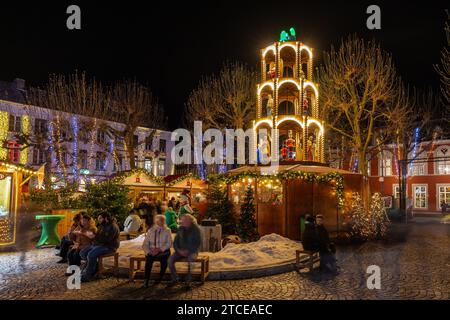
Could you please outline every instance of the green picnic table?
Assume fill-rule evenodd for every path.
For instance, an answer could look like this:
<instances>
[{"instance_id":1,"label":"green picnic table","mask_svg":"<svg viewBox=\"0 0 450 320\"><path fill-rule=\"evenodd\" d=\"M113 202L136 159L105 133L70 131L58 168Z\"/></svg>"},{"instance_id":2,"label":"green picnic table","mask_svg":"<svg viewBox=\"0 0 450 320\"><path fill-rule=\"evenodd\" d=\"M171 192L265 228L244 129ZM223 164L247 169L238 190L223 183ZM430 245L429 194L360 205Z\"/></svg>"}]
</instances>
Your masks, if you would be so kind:
<instances>
[{"instance_id":1,"label":"green picnic table","mask_svg":"<svg viewBox=\"0 0 450 320\"><path fill-rule=\"evenodd\" d=\"M41 232L41 236L39 241L35 247L39 248L43 246L53 245L57 245L61 242L56 230L56 227L59 221L66 217L63 215L36 215L35 218L36 220L41 222L42 229Z\"/></svg>"}]
</instances>

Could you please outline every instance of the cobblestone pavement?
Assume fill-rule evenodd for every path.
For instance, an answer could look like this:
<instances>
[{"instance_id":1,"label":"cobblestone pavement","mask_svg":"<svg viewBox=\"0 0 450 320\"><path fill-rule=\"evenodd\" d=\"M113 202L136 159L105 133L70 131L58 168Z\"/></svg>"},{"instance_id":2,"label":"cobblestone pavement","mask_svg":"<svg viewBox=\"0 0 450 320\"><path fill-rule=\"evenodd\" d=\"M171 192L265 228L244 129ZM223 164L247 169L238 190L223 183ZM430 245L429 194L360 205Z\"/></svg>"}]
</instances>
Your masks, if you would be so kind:
<instances>
[{"instance_id":1,"label":"cobblestone pavement","mask_svg":"<svg viewBox=\"0 0 450 320\"><path fill-rule=\"evenodd\" d=\"M163 299L342 299L450 299L450 225L445 225L425 219L406 225L395 225L389 241L369 243L338 248L338 262L342 269L338 276L327 276L316 273L312 275L299 274L294 272L254 279L230 281L209 281L202 285L195 285L190 291L180 287L166 288L163 283L146 289L141 288L143 282L130 283L125 279L108 278L83 284L81 290L66 290L65 266L56 264L58 258L54 256L54 249L34 250L28 253L24 265L20 266L20 253L0 254L0 299ZM366 268L370 265L379 265L382 273L381 290L368 290L366 286Z\"/></svg>"}]
</instances>

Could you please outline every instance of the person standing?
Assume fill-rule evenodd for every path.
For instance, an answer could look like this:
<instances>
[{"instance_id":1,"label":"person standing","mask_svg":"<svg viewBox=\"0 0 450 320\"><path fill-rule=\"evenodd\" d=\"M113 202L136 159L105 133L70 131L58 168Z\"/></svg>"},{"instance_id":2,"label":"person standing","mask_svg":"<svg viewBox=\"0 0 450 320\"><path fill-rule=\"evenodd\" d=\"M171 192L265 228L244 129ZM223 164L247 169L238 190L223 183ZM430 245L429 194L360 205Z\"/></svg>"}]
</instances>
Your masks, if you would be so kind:
<instances>
[{"instance_id":1,"label":"person standing","mask_svg":"<svg viewBox=\"0 0 450 320\"><path fill-rule=\"evenodd\" d=\"M81 262L80 251L92 245L93 240L97 231L94 220L86 213L82 211L81 216L81 221L79 230L74 230L71 235L71 238L73 242L73 245L67 255L68 264L80 266Z\"/></svg>"},{"instance_id":2,"label":"person standing","mask_svg":"<svg viewBox=\"0 0 450 320\"><path fill-rule=\"evenodd\" d=\"M83 271L81 279L82 282L90 281L94 277L98 270L98 257L110 253L114 252L119 248L120 244L119 236L120 232L119 228L113 218L108 213L104 212L98 216L98 229L92 245L80 251L80 257L87 262L86 268Z\"/></svg>"},{"instance_id":3,"label":"person standing","mask_svg":"<svg viewBox=\"0 0 450 320\"><path fill-rule=\"evenodd\" d=\"M176 213L173 209L172 207L168 207L164 214L165 216L167 226L169 227L172 232L176 232L178 229L178 222L177 224L178 217Z\"/></svg>"},{"instance_id":4,"label":"person standing","mask_svg":"<svg viewBox=\"0 0 450 320\"><path fill-rule=\"evenodd\" d=\"M191 264L197 257L201 243L201 234L195 218L189 214L185 214L181 219L181 225L177 232L174 242L174 248L175 252L169 257L169 266L171 273L172 280L169 284L169 286L175 285L179 281L175 266L175 262L184 260L188 262L188 269L187 282L191 282Z\"/></svg>"},{"instance_id":5,"label":"person standing","mask_svg":"<svg viewBox=\"0 0 450 320\"><path fill-rule=\"evenodd\" d=\"M156 215L153 226L149 229L146 235L142 246L146 257L145 272L145 279L144 286L148 287L154 260L160 262L160 275L157 284L161 281L166 271L170 254L170 249L172 245L172 238L170 229L167 227L165 217L164 215Z\"/></svg>"},{"instance_id":6,"label":"person standing","mask_svg":"<svg viewBox=\"0 0 450 320\"><path fill-rule=\"evenodd\" d=\"M305 227L302 236L302 245L304 250L307 251L311 251L316 252L318 249L318 245L316 229L314 217L307 215L305 221Z\"/></svg>"},{"instance_id":7,"label":"person standing","mask_svg":"<svg viewBox=\"0 0 450 320\"><path fill-rule=\"evenodd\" d=\"M174 209L176 204L176 200L175 197L171 197L171 198L168 202L168 207L172 207L170 208Z\"/></svg>"}]
</instances>

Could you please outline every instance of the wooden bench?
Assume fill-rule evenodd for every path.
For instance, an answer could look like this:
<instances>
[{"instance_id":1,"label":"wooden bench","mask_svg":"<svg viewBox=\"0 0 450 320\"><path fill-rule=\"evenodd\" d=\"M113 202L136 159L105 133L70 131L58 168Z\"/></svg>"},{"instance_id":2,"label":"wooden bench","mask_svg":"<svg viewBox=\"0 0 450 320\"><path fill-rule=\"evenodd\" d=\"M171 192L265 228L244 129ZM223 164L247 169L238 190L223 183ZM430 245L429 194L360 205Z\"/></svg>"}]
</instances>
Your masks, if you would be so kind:
<instances>
[{"instance_id":1,"label":"wooden bench","mask_svg":"<svg viewBox=\"0 0 450 320\"><path fill-rule=\"evenodd\" d=\"M114 257L114 261L112 269L111 267L110 269L115 276L119 275L118 274L119 268L119 253L117 252L112 252L98 257L98 274L101 275L102 275L108 271L110 270L104 268L104 266L103 259L111 257Z\"/></svg>"},{"instance_id":2,"label":"wooden bench","mask_svg":"<svg viewBox=\"0 0 450 320\"><path fill-rule=\"evenodd\" d=\"M310 273L314 268L314 264L319 263L320 265L320 256L319 252L315 251L300 250L296 250L296 267L299 272L302 269L307 268ZM301 258L301 255L305 255L308 257Z\"/></svg>"},{"instance_id":3,"label":"wooden bench","mask_svg":"<svg viewBox=\"0 0 450 320\"><path fill-rule=\"evenodd\" d=\"M144 262L145 264L146 258L142 255L138 256L134 256L130 257L129 276L130 281L134 281L137 272L142 272L142 262ZM200 280L203 284L204 283L209 273L209 256L199 256L191 263L201 263ZM152 270L152 274L159 274L159 270L154 268ZM177 263L188 263L184 259L176 262ZM179 275L181 273L178 271ZM191 271L192 273L192 268Z\"/></svg>"},{"instance_id":4,"label":"wooden bench","mask_svg":"<svg viewBox=\"0 0 450 320\"><path fill-rule=\"evenodd\" d=\"M142 233L137 232L130 232L126 234L120 234L120 241L121 241L131 240L136 238Z\"/></svg>"}]
</instances>

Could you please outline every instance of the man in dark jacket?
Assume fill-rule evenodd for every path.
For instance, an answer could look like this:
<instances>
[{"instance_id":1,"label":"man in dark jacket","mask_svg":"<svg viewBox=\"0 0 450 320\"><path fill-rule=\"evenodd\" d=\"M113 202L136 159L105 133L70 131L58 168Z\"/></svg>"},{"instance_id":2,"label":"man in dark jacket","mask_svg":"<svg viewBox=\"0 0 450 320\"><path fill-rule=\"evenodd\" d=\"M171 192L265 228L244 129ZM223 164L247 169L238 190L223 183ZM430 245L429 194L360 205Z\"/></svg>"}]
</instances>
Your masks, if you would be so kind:
<instances>
[{"instance_id":1,"label":"man in dark jacket","mask_svg":"<svg viewBox=\"0 0 450 320\"><path fill-rule=\"evenodd\" d=\"M80 257L88 262L84 271L83 270L81 281L84 282L90 281L94 277L98 270L98 257L110 253L114 252L119 248L120 244L119 236L120 232L119 228L108 213L101 213L98 217L98 228L92 245L84 249L80 252Z\"/></svg>"},{"instance_id":2,"label":"man in dark jacket","mask_svg":"<svg viewBox=\"0 0 450 320\"><path fill-rule=\"evenodd\" d=\"M324 225L324 220L323 215L316 215L316 232L317 236L318 250L320 254L320 266L321 270L332 272L334 273L337 272L336 261L329 237L328 232Z\"/></svg>"},{"instance_id":3,"label":"man in dark jacket","mask_svg":"<svg viewBox=\"0 0 450 320\"><path fill-rule=\"evenodd\" d=\"M201 234L195 218L189 214L185 214L181 220L181 225L177 232L174 242L174 247L175 251L169 259L169 267L171 272L172 278L172 282L168 285L173 285L178 281L178 277L175 266L175 262L182 260L188 261L188 272L187 281L190 282L191 278L191 262L195 260L198 254L199 249L201 244Z\"/></svg>"}]
</instances>

